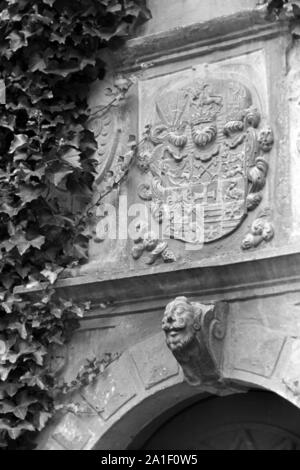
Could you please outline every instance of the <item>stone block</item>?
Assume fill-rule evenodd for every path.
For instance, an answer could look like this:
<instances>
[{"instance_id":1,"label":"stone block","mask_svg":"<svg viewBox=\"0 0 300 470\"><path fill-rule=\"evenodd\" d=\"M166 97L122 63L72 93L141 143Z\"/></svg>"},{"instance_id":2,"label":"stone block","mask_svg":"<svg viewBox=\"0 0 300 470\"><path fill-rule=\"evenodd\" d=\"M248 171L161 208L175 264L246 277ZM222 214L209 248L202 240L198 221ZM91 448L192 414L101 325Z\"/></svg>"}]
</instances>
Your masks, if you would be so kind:
<instances>
[{"instance_id":1,"label":"stone block","mask_svg":"<svg viewBox=\"0 0 300 470\"><path fill-rule=\"evenodd\" d=\"M168 349L165 343L164 334L160 333L154 336L153 336L132 348L130 352L132 356L144 385L146 389L149 389L157 384L170 378L178 374L179 370L179 367L176 361Z\"/></svg>"},{"instance_id":2,"label":"stone block","mask_svg":"<svg viewBox=\"0 0 300 470\"><path fill-rule=\"evenodd\" d=\"M67 413L64 417L52 435L52 438L57 442L66 448L70 450L82 450L92 436L92 434L88 428L84 425L80 419L71 413Z\"/></svg>"},{"instance_id":3,"label":"stone block","mask_svg":"<svg viewBox=\"0 0 300 470\"><path fill-rule=\"evenodd\" d=\"M241 322L232 330L231 343L232 345L230 355L229 367L237 371L241 371L250 373L267 378L271 378L274 372L283 348L285 340L284 336L267 328L262 325L248 323L244 324Z\"/></svg>"},{"instance_id":4,"label":"stone block","mask_svg":"<svg viewBox=\"0 0 300 470\"><path fill-rule=\"evenodd\" d=\"M130 373L131 366L130 361L127 355L123 355L120 359L109 366L99 378L96 383L86 388L83 394L84 397L93 408L106 420L108 419L130 400L136 396L137 391L133 376Z\"/></svg>"},{"instance_id":5,"label":"stone block","mask_svg":"<svg viewBox=\"0 0 300 470\"><path fill-rule=\"evenodd\" d=\"M46 444L43 448L43 450L48 450L52 451L61 450L66 450L66 448L64 447L56 441L54 439L50 438L47 442Z\"/></svg>"},{"instance_id":6,"label":"stone block","mask_svg":"<svg viewBox=\"0 0 300 470\"><path fill-rule=\"evenodd\" d=\"M285 387L285 392L290 396L298 401L299 401L300 397L300 376L299 372L300 358L300 338L293 338L289 337L287 341L285 346L284 353L284 359L281 370L278 375L281 381Z\"/></svg>"}]
</instances>

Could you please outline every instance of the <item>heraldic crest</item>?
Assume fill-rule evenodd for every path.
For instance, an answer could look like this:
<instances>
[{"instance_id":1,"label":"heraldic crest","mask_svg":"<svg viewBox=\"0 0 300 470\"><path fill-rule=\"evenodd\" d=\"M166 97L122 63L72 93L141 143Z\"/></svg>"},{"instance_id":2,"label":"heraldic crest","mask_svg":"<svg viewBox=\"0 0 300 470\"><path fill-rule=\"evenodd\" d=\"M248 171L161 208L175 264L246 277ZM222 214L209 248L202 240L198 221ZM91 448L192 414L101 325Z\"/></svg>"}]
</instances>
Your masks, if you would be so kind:
<instances>
[{"instance_id":1,"label":"heraldic crest","mask_svg":"<svg viewBox=\"0 0 300 470\"><path fill-rule=\"evenodd\" d=\"M274 139L272 130L262 122L261 112L253 101L250 90L238 80L212 77L208 80L195 80L177 87L160 92L153 102L152 122L147 124L144 142L138 156L137 164L141 172L146 174L147 182L140 185L137 192L141 199L149 202L153 218L161 224L165 217L168 221L166 226L172 238L189 243L208 243L213 242L233 232L242 222L249 211L260 205L268 171L267 153L272 149Z\"/></svg>"}]
</instances>

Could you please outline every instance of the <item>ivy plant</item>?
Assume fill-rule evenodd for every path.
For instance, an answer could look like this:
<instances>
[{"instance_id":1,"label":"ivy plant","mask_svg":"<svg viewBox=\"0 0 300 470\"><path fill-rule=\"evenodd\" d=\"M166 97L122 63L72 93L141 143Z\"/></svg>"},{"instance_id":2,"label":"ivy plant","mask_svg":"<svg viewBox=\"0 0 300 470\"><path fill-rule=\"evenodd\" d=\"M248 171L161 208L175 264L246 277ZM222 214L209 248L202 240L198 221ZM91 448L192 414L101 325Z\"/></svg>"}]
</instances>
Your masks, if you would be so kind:
<instances>
[{"instance_id":1,"label":"ivy plant","mask_svg":"<svg viewBox=\"0 0 300 470\"><path fill-rule=\"evenodd\" d=\"M97 163L95 156L97 144L93 134L88 128L89 111L87 100L90 83L105 76L105 65L101 54L104 48L116 48L137 22L150 16L144 0L0 0L0 80L5 86L5 98L0 107L0 449L25 448L28 435L41 431L55 411L55 378L49 366L50 352L54 346L64 344L78 325L78 320L90 305L74 303L71 299L58 298L55 292L55 282L68 268L87 261L88 238L85 213L69 203L77 197L81 204L90 204ZM42 287L33 298L23 293L33 286Z\"/></svg>"},{"instance_id":2,"label":"ivy plant","mask_svg":"<svg viewBox=\"0 0 300 470\"><path fill-rule=\"evenodd\" d=\"M267 9L268 15L274 16L278 18L300 18L300 0L269 0L267 3Z\"/></svg>"}]
</instances>

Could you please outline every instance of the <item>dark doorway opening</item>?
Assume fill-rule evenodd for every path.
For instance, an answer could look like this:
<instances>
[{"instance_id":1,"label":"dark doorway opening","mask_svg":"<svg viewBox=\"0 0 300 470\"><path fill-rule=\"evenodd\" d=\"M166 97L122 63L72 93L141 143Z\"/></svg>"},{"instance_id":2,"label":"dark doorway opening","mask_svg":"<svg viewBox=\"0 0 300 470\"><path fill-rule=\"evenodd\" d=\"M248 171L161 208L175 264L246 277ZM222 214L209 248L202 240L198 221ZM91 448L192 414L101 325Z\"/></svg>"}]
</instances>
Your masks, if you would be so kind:
<instances>
[{"instance_id":1,"label":"dark doorway opening","mask_svg":"<svg viewBox=\"0 0 300 470\"><path fill-rule=\"evenodd\" d=\"M143 442L140 435L138 448L146 450L290 450L300 450L300 410L285 400L271 393L255 391L243 394L220 397L210 396L196 403L188 404L183 410L181 404L181 411L166 417L166 421L157 428L151 430L151 425L143 433L145 437ZM137 448L133 442L131 448ZM162 423L162 416L159 421Z\"/></svg>"}]
</instances>

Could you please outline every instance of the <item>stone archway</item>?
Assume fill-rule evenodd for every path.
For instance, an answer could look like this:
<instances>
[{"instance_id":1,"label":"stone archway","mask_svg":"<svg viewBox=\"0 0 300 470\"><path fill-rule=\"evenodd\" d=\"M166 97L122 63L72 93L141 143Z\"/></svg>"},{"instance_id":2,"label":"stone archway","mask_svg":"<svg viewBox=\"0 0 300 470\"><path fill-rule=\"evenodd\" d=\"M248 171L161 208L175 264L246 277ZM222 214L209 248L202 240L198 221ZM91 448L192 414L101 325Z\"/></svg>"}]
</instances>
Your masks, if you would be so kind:
<instances>
[{"instance_id":1,"label":"stone archway","mask_svg":"<svg viewBox=\"0 0 300 470\"><path fill-rule=\"evenodd\" d=\"M93 385L88 387L79 395L73 401L82 406L83 412L76 415L70 412L62 416L56 418L41 436L39 448L46 450L63 450L67 449L78 450L84 449L89 450L96 447L100 449L125 449L130 443L130 437L137 433L156 416L179 402L199 393L199 391L187 385L179 366L165 345L164 337L162 333L150 337L123 353L120 358L111 364Z\"/></svg>"},{"instance_id":2,"label":"stone archway","mask_svg":"<svg viewBox=\"0 0 300 470\"><path fill-rule=\"evenodd\" d=\"M88 387L74 400L82 406L82 412L75 414L70 412L57 418L47 428L41 437L39 448L46 450L82 450L101 449L122 450L126 449L143 428L162 413L192 397L199 399L208 393L225 395L259 388L274 392L300 408L300 387L296 379L300 363L300 339L293 337L281 337L279 333L261 327L255 330L249 324L238 327L233 323L229 325L224 346L224 355L222 367L222 374L231 387L217 391L207 386L192 387L185 382L181 369L173 356L166 346L163 332L153 335L123 353L119 359L110 365L94 384ZM238 388L232 388L232 384Z\"/></svg>"},{"instance_id":3,"label":"stone archway","mask_svg":"<svg viewBox=\"0 0 300 470\"><path fill-rule=\"evenodd\" d=\"M164 420L160 426L146 432L132 444L131 449L156 450L217 450L300 450L300 411L291 404L277 395L262 390L260 391L251 391L245 394L233 395L225 397L210 396L193 404L189 404L182 410Z\"/></svg>"}]
</instances>

